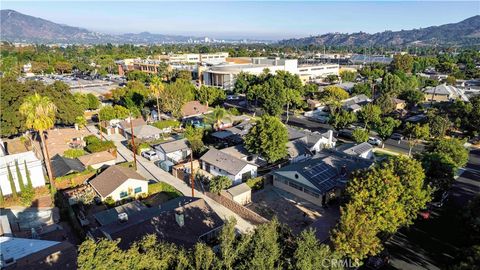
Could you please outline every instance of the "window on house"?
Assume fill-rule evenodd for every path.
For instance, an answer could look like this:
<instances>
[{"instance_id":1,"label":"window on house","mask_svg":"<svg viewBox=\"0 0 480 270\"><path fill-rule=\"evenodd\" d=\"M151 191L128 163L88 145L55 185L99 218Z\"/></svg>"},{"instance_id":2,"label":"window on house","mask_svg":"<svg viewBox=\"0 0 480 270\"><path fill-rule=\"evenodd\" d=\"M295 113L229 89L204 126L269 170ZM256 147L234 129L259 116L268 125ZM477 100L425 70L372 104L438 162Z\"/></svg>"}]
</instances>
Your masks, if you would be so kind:
<instances>
[{"instance_id":1,"label":"window on house","mask_svg":"<svg viewBox=\"0 0 480 270\"><path fill-rule=\"evenodd\" d=\"M138 187L134 189L135 194L140 193L142 192L142 188L140 187Z\"/></svg>"},{"instance_id":2,"label":"window on house","mask_svg":"<svg viewBox=\"0 0 480 270\"><path fill-rule=\"evenodd\" d=\"M120 193L120 197L123 198L128 196L128 192L127 191L123 191L121 192Z\"/></svg>"}]
</instances>

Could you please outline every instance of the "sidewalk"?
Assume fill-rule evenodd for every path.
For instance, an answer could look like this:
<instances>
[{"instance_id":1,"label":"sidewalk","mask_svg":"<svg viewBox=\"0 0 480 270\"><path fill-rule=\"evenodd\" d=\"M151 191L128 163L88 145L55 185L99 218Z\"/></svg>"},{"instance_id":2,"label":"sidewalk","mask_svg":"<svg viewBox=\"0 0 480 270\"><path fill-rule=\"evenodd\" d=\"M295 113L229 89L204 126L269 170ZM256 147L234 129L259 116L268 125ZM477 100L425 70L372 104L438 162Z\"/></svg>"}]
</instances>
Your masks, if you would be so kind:
<instances>
[{"instance_id":1,"label":"sidewalk","mask_svg":"<svg viewBox=\"0 0 480 270\"><path fill-rule=\"evenodd\" d=\"M142 175L148 179L152 179L168 183L187 196L191 196L191 188L181 180L176 178L167 172L158 167L154 164L141 156L137 155L137 171ZM224 219L235 218L237 222L237 229L242 232L246 232L254 229L254 226L230 210L211 199L199 191L195 189L195 197L204 199L218 215ZM127 161L133 161L133 153L125 146L120 142L126 138L114 133L113 135L106 135L106 138L113 141L117 148L117 154L122 157Z\"/></svg>"}]
</instances>

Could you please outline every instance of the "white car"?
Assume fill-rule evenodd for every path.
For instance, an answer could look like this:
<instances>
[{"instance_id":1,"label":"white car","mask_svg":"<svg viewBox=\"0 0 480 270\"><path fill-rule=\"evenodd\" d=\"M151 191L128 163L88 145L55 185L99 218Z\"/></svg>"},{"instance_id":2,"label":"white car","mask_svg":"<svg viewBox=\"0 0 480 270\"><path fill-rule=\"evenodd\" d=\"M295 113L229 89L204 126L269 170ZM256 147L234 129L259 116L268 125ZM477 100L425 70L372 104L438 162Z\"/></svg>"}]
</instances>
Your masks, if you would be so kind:
<instances>
[{"instance_id":1,"label":"white car","mask_svg":"<svg viewBox=\"0 0 480 270\"><path fill-rule=\"evenodd\" d=\"M158 159L158 157L155 151L152 150L143 152L142 153L141 155L145 158L151 161L153 161Z\"/></svg>"},{"instance_id":2,"label":"white car","mask_svg":"<svg viewBox=\"0 0 480 270\"><path fill-rule=\"evenodd\" d=\"M369 137L368 141L367 142L372 145L379 146L383 143L382 142L380 139L373 137Z\"/></svg>"}]
</instances>

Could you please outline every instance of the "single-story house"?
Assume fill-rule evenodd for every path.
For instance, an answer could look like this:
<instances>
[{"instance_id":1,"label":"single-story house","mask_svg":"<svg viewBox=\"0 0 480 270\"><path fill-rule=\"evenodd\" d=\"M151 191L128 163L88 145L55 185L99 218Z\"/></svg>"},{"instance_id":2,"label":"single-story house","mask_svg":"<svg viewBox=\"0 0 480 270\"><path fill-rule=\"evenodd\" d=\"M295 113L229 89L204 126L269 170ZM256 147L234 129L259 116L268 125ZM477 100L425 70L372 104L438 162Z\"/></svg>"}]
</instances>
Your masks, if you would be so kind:
<instances>
[{"instance_id":1,"label":"single-story house","mask_svg":"<svg viewBox=\"0 0 480 270\"><path fill-rule=\"evenodd\" d=\"M159 144L154 146L154 148L158 156L160 161L166 161L166 160L170 161L174 164L178 164L184 160L190 155L191 151L189 147L186 139L181 139L179 140L175 140Z\"/></svg>"},{"instance_id":2,"label":"single-story house","mask_svg":"<svg viewBox=\"0 0 480 270\"><path fill-rule=\"evenodd\" d=\"M85 128L75 129L77 128L55 128L47 131L47 138L46 142L49 154L52 157L57 154L63 155L66 150L73 149L79 149L85 147L84 137L91 135L91 133Z\"/></svg>"},{"instance_id":3,"label":"single-story house","mask_svg":"<svg viewBox=\"0 0 480 270\"><path fill-rule=\"evenodd\" d=\"M244 121L239 124L235 126L227 128L223 130L212 133L211 136L217 141L229 143L234 144L238 144L242 142L244 137L248 132L252 126L252 124L248 121Z\"/></svg>"},{"instance_id":4,"label":"single-story house","mask_svg":"<svg viewBox=\"0 0 480 270\"><path fill-rule=\"evenodd\" d=\"M12 189L9 182L8 177L8 169L10 169L15 186L17 191L20 191L20 186L17 177L17 169L15 163L17 161L19 170L22 177L23 183L26 183L27 179L25 167L28 171L33 187L40 187L45 185L45 177L43 169L42 162L35 156L34 152L30 151L7 155L3 148L3 142L0 145L0 188L3 195L8 195L12 193Z\"/></svg>"},{"instance_id":5,"label":"single-story house","mask_svg":"<svg viewBox=\"0 0 480 270\"><path fill-rule=\"evenodd\" d=\"M108 168L90 181L88 182L103 201L108 197L111 197L115 202L130 197L136 197L140 195L148 194L148 181L142 176L132 169L116 165L108 167Z\"/></svg>"},{"instance_id":6,"label":"single-story house","mask_svg":"<svg viewBox=\"0 0 480 270\"><path fill-rule=\"evenodd\" d=\"M98 169L104 166L108 166L115 165L116 163L116 157L109 152L107 151L103 151L101 152L93 153L78 157L77 159L86 167L90 166L94 169Z\"/></svg>"},{"instance_id":7,"label":"single-story house","mask_svg":"<svg viewBox=\"0 0 480 270\"><path fill-rule=\"evenodd\" d=\"M223 226L224 222L220 216L201 198L185 197L179 197L161 204L160 207L140 208L134 211L124 212L111 222L98 228L94 234L111 240L120 239L119 247L123 249L128 249L132 243L139 240L144 236L150 234L155 234L159 241L171 243L187 248L191 248L198 242L209 242L215 239Z\"/></svg>"},{"instance_id":8,"label":"single-story house","mask_svg":"<svg viewBox=\"0 0 480 270\"><path fill-rule=\"evenodd\" d=\"M132 119L128 118L124 120L117 123L116 124L117 129L119 133L125 137L127 137L126 131L131 131L132 128L135 128L141 126L147 125L147 124L144 119L140 117L141 118Z\"/></svg>"},{"instance_id":9,"label":"single-story house","mask_svg":"<svg viewBox=\"0 0 480 270\"><path fill-rule=\"evenodd\" d=\"M337 140L333 136L333 132L334 131L330 130L324 133L304 131L302 131L289 127L288 130L289 134L289 138L293 138L286 144L290 159L292 163L301 161L314 155L318 152L325 148L334 148Z\"/></svg>"},{"instance_id":10,"label":"single-story house","mask_svg":"<svg viewBox=\"0 0 480 270\"><path fill-rule=\"evenodd\" d=\"M362 158L367 159L373 159L374 155L373 154L373 146L367 142L362 142L364 143L353 145L347 145L349 144L342 145L342 147L336 150L342 151L346 154L353 156Z\"/></svg>"},{"instance_id":11,"label":"single-story house","mask_svg":"<svg viewBox=\"0 0 480 270\"><path fill-rule=\"evenodd\" d=\"M165 132L160 129L150 125L141 125L133 128L133 136L136 138L146 140L152 140L159 139L162 135ZM131 130L132 129L126 129L124 133L125 133L127 139L132 137Z\"/></svg>"},{"instance_id":12,"label":"single-story house","mask_svg":"<svg viewBox=\"0 0 480 270\"><path fill-rule=\"evenodd\" d=\"M233 185L241 184L241 182L257 176L258 166L218 150L214 148L210 148L200 159L201 163L201 168L207 172L214 176L227 176L233 181Z\"/></svg>"},{"instance_id":13,"label":"single-story house","mask_svg":"<svg viewBox=\"0 0 480 270\"><path fill-rule=\"evenodd\" d=\"M360 94L349 98L342 101L342 108L351 111L356 112L360 111L362 107L373 101L373 100L368 97L364 94Z\"/></svg>"},{"instance_id":14,"label":"single-story house","mask_svg":"<svg viewBox=\"0 0 480 270\"><path fill-rule=\"evenodd\" d=\"M291 164L276 170L270 173L273 177L273 185L276 187L291 193L299 197L318 205L323 205L333 198L338 197L348 181L348 175L355 170L369 167L374 163L370 161L346 155L343 153L331 150L323 150L313 158L302 162Z\"/></svg>"},{"instance_id":15,"label":"single-story house","mask_svg":"<svg viewBox=\"0 0 480 270\"><path fill-rule=\"evenodd\" d=\"M187 118L199 116L206 114L211 112L211 111L208 106L202 104L198 101L191 101L184 104L181 109L181 114L184 119Z\"/></svg>"},{"instance_id":16,"label":"single-story house","mask_svg":"<svg viewBox=\"0 0 480 270\"><path fill-rule=\"evenodd\" d=\"M69 174L81 172L85 170L85 166L77 159L73 159L64 157L57 154L51 160L52 169L54 177L61 177Z\"/></svg>"},{"instance_id":17,"label":"single-story house","mask_svg":"<svg viewBox=\"0 0 480 270\"><path fill-rule=\"evenodd\" d=\"M221 192L222 195L242 205L250 204L251 200L251 189L246 183L242 183L242 184L237 185L225 190Z\"/></svg>"},{"instance_id":18,"label":"single-story house","mask_svg":"<svg viewBox=\"0 0 480 270\"><path fill-rule=\"evenodd\" d=\"M465 95L464 90L456 87L444 84L443 84L433 87L427 87L423 90L425 94L425 100L429 102L433 101L436 102L442 102L451 101L456 99L460 99L464 101L468 101L469 100L467 96Z\"/></svg>"}]
</instances>

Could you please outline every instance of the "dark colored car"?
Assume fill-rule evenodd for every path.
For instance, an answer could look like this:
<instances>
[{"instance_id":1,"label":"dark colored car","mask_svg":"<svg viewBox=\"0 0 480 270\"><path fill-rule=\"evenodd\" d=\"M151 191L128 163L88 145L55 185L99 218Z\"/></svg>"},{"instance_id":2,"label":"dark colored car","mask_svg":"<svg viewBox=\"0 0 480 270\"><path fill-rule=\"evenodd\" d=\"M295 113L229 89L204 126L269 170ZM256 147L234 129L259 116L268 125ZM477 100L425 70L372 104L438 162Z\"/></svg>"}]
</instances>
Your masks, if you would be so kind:
<instances>
[{"instance_id":1,"label":"dark colored car","mask_svg":"<svg viewBox=\"0 0 480 270\"><path fill-rule=\"evenodd\" d=\"M353 130L347 129L343 129L338 132L338 136L350 139L354 138L353 137Z\"/></svg>"},{"instance_id":2,"label":"dark colored car","mask_svg":"<svg viewBox=\"0 0 480 270\"><path fill-rule=\"evenodd\" d=\"M401 140L403 139L403 135L398 133L394 133L391 135L391 139L396 140Z\"/></svg>"}]
</instances>

